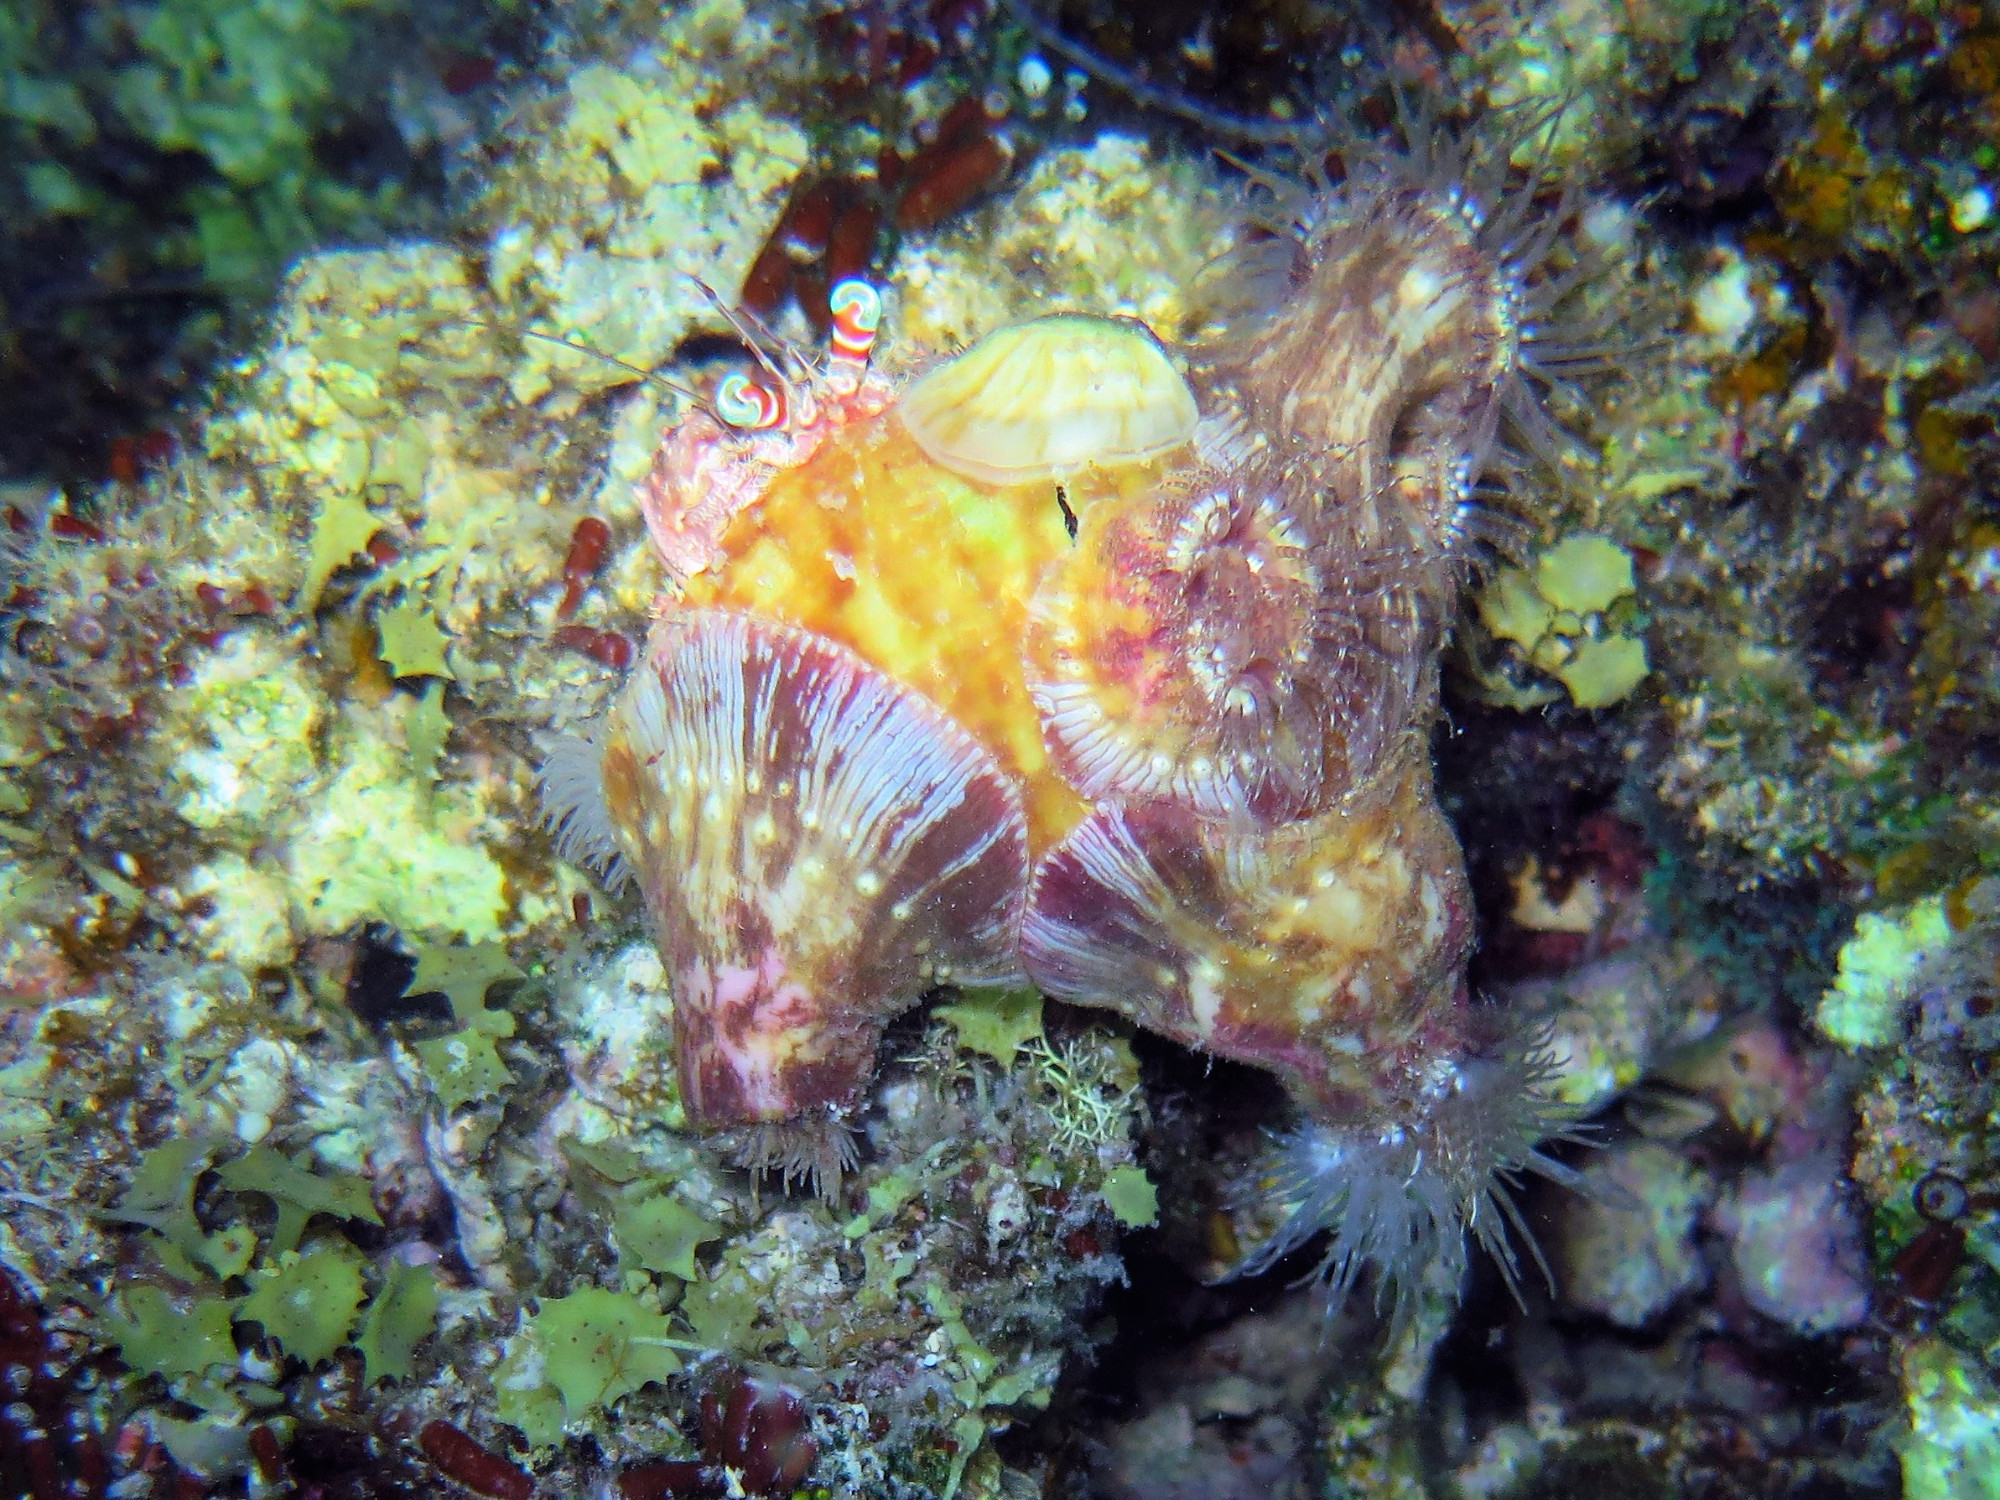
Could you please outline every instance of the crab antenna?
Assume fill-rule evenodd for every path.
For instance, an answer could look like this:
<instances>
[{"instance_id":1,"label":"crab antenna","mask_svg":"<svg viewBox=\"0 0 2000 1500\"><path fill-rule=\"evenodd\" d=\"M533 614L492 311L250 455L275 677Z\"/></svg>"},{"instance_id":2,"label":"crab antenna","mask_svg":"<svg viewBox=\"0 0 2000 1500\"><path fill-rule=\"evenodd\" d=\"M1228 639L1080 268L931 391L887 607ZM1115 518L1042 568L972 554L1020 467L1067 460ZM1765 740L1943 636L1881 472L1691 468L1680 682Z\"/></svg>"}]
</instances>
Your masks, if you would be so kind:
<instances>
[{"instance_id":1,"label":"crab antenna","mask_svg":"<svg viewBox=\"0 0 2000 1500\"><path fill-rule=\"evenodd\" d=\"M742 341L758 364L770 377L789 388L796 377L809 373L810 367L788 342L776 334L759 319L747 310L730 306L711 285L691 273L685 273ZM767 352L767 348L774 348L796 367L791 375L780 369Z\"/></svg>"},{"instance_id":2,"label":"crab antenna","mask_svg":"<svg viewBox=\"0 0 2000 1500\"><path fill-rule=\"evenodd\" d=\"M509 333L518 337L542 340L588 356L625 371L642 381L661 386L705 411L709 409L709 403L696 391L652 370L634 364L574 340L529 329L511 327L484 320L467 318L458 320L465 326Z\"/></svg>"}]
</instances>

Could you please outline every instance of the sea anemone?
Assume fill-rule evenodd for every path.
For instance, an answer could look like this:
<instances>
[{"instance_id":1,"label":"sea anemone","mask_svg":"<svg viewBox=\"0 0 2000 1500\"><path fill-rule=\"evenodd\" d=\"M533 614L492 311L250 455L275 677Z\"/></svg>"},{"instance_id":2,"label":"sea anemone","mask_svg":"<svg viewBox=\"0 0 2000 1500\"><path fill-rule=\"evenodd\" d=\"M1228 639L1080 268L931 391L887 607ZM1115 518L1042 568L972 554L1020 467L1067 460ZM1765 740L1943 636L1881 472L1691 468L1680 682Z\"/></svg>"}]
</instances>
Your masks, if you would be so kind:
<instances>
[{"instance_id":1,"label":"sea anemone","mask_svg":"<svg viewBox=\"0 0 2000 1500\"><path fill-rule=\"evenodd\" d=\"M1391 488L1419 506L1429 540L1459 556L1471 543L1512 539L1505 517L1489 522L1478 500L1519 484L1532 465L1560 475L1576 443L1548 413L1545 397L1632 351L1597 318L1572 316L1580 292L1605 269L1569 232L1583 196L1574 184L1553 182L1535 143L1551 136L1563 110L1536 106L1487 119L1479 141L1452 135L1430 112L1401 99L1400 145L1364 139L1350 129L1303 152L1299 174L1249 166L1244 232L1209 277L1215 338L1200 352L1197 387L1226 394L1253 427L1298 437L1343 460L1338 499L1365 499Z\"/></svg>"},{"instance_id":2,"label":"sea anemone","mask_svg":"<svg viewBox=\"0 0 2000 1500\"><path fill-rule=\"evenodd\" d=\"M1035 599L1028 642L1029 682L1051 748L1078 789L1093 799L1177 801L1207 816L1277 823L1317 813L1371 782L1417 705L1441 621L1407 551L1325 544L1337 522L1311 516L1312 483L1287 472L1282 455L1263 450L1227 467L1193 466L1152 492L1109 505L1050 574Z\"/></svg>"},{"instance_id":3,"label":"sea anemone","mask_svg":"<svg viewBox=\"0 0 2000 1500\"><path fill-rule=\"evenodd\" d=\"M1481 522L1475 495L1490 465L1512 481L1532 454L1557 463L1566 440L1541 406L1545 388L1603 353L1546 326L1588 271L1564 268L1572 192L1545 208L1541 169L1518 184L1511 162L1552 120L1544 113L1501 124L1499 146L1477 155L1407 108L1401 148L1347 150L1340 183L1316 161L1299 181L1251 169L1269 204L1225 269L1236 288L1192 366L1205 420L1194 441L1200 472L1176 478L1145 508L1110 512L1037 601L1038 699L1059 762L1100 805L1036 869L1023 930L1024 964L1051 995L1113 1009L1180 1042L1277 1073L1303 1115L1263 1188L1290 1211L1285 1226L1245 1269L1263 1269L1327 1230L1323 1275L1342 1291L1373 1265L1379 1297L1406 1318L1424 1266L1455 1274L1476 1239L1517 1279L1509 1180L1523 1171L1570 1180L1535 1144L1565 1124L1537 1087L1543 1069L1533 1046L1500 1046L1464 984L1472 920L1462 852L1431 791L1426 739L1437 710L1437 659ZM1183 545L1204 521L1206 546Z\"/></svg>"},{"instance_id":4,"label":"sea anemone","mask_svg":"<svg viewBox=\"0 0 2000 1500\"><path fill-rule=\"evenodd\" d=\"M1253 1189L1255 1198L1287 1206L1287 1216L1272 1236L1234 1270L1235 1277L1263 1274L1323 1234L1327 1237L1314 1273L1341 1297L1372 1267L1376 1305L1398 1329L1406 1324L1426 1275L1456 1287L1466 1269L1468 1241L1475 1241L1492 1257L1518 1298L1521 1269L1516 1237L1546 1278L1549 1268L1512 1195L1525 1173L1577 1188L1580 1174L1537 1148L1542 1142L1584 1140L1572 1112L1543 1093L1551 1064L1537 1037L1456 1058L1439 1056L1414 1069L1393 1108L1343 1123L1308 1117L1275 1139L1275 1160Z\"/></svg>"}]
</instances>

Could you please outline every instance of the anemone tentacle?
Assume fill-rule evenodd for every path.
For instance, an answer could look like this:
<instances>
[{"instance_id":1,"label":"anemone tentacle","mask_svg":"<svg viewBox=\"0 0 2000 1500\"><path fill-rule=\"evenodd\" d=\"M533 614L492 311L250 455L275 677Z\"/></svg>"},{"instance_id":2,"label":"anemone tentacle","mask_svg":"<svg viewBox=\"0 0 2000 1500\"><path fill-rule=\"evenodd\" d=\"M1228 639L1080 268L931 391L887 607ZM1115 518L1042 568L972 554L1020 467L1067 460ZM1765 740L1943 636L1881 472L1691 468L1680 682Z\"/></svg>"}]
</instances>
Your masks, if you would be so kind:
<instances>
[{"instance_id":1,"label":"anemone tentacle","mask_svg":"<svg viewBox=\"0 0 2000 1500\"><path fill-rule=\"evenodd\" d=\"M1364 1274L1373 1273L1375 1304L1400 1329L1412 1314L1421 1277L1434 1261L1455 1282L1466 1268L1469 1239L1491 1256L1518 1300L1523 1267L1514 1244L1523 1246L1546 1282L1551 1271L1513 1196L1526 1174L1575 1188L1580 1175L1538 1148L1549 1141L1578 1142L1588 1135L1569 1108L1546 1095L1550 1061L1540 1036L1533 1033L1508 1046L1458 1059L1436 1058L1396 1110L1337 1123L1308 1118L1276 1138L1273 1163L1248 1195L1289 1209L1277 1232L1231 1272L1235 1279L1262 1274L1324 1234L1327 1240L1309 1279L1319 1278L1338 1296L1351 1291Z\"/></svg>"}]
</instances>

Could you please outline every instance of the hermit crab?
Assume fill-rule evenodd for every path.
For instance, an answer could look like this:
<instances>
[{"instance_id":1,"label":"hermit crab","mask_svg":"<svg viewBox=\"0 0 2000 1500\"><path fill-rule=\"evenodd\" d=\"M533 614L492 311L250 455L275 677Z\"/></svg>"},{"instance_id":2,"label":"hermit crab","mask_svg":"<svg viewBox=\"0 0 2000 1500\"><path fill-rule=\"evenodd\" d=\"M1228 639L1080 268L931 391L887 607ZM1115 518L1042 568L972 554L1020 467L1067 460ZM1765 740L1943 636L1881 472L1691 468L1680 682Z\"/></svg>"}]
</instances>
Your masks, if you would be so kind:
<instances>
[{"instance_id":1,"label":"hermit crab","mask_svg":"<svg viewBox=\"0 0 2000 1500\"><path fill-rule=\"evenodd\" d=\"M1470 1001L1464 975L1474 927L1463 857L1431 789L1437 665L1476 521L1475 488L1510 418L1532 446L1550 437L1534 391L1567 357L1537 321L1560 292L1540 272L1553 231L1520 196L1486 211L1451 153L1424 149L1327 185L1264 183L1279 203L1239 254L1238 297L1214 343L1176 353L1131 320L1065 312L1002 328L900 387L868 365L881 303L861 281L834 288L834 351L818 362L745 329L763 362L667 433L639 499L671 586L637 668L606 721L550 758L544 792L566 852L633 876L645 894L674 989L677 1056L690 1123L728 1139L748 1165L837 1175L886 1023L939 985L1024 984L1279 1076L1301 1118L1265 1184L1291 1215L1248 1266L1264 1267L1327 1230L1324 1274L1342 1288L1369 1266L1400 1312L1426 1265L1462 1266L1467 1230L1513 1270L1511 1173L1567 1174L1534 1148L1561 1120L1540 1097L1534 1048Z\"/></svg>"}]
</instances>

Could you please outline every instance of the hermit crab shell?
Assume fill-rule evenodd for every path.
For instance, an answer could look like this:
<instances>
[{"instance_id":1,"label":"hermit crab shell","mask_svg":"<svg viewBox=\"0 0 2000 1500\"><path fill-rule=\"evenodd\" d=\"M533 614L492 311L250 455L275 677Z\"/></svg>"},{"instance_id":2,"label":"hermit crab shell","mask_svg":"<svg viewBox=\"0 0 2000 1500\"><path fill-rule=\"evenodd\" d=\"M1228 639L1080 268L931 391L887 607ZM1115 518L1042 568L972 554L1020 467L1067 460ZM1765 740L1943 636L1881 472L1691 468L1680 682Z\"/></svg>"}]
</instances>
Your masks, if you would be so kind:
<instances>
[{"instance_id":1,"label":"hermit crab shell","mask_svg":"<svg viewBox=\"0 0 2000 1500\"><path fill-rule=\"evenodd\" d=\"M687 1117L700 1129L755 1127L845 1111L872 1075L883 1026L937 983L1007 983L1017 978L1017 929L1027 875L1026 829L1018 789L985 751L923 699L841 647L808 631L717 609L682 609L657 622L640 665L596 742L544 773L549 809L573 847L589 854L606 828L649 904L672 989L677 1063Z\"/></svg>"},{"instance_id":2,"label":"hermit crab shell","mask_svg":"<svg viewBox=\"0 0 2000 1500\"><path fill-rule=\"evenodd\" d=\"M1434 1048L1450 1046L1465 1023L1462 972L1471 937L1470 898L1458 843L1434 802L1425 748L1415 740L1371 798L1268 830L1205 817L1169 803L1102 804L1037 868L1021 943L1026 972L1046 993L1073 1003L1115 1009L1142 1026L1189 1046L1275 1071L1316 1118L1341 1119L1364 1111L1399 1087L1398 1073Z\"/></svg>"},{"instance_id":3,"label":"hermit crab shell","mask_svg":"<svg viewBox=\"0 0 2000 1500\"><path fill-rule=\"evenodd\" d=\"M904 394L897 409L915 441L939 466L994 486L1063 478L1090 466L1108 467L1151 461L1189 442L1199 418L1193 393L1151 332L1133 320L1057 313L1006 327L985 336L956 358L921 377Z\"/></svg>"}]
</instances>

